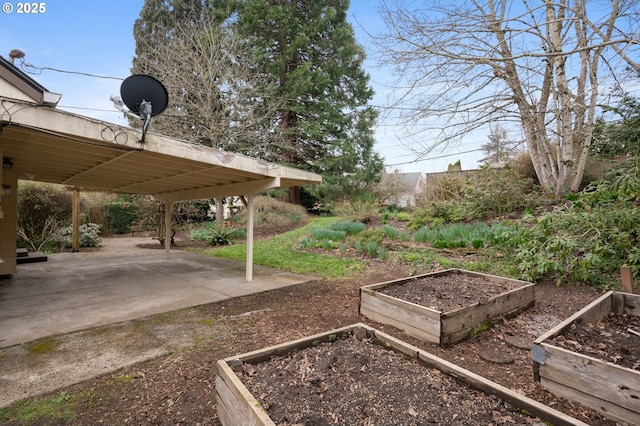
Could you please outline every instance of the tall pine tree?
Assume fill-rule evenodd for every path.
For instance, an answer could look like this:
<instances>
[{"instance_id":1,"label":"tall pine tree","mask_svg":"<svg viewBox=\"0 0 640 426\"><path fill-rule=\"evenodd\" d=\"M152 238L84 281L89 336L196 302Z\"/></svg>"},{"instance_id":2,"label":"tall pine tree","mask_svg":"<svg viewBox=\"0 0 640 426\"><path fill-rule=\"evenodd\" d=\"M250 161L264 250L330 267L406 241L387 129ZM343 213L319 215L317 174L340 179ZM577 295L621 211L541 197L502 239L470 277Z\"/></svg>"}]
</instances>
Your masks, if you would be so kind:
<instances>
[{"instance_id":1,"label":"tall pine tree","mask_svg":"<svg viewBox=\"0 0 640 426\"><path fill-rule=\"evenodd\" d=\"M325 182L312 190L322 199L333 199L352 196L367 189L368 185L377 182L384 166L379 155L373 151L373 127L378 113L367 104L373 95L368 76L363 70L364 50L356 43L353 29L346 19L349 0L239 0L237 30L253 48L255 65L264 72L272 87L270 94L280 102L276 126L282 139L281 144L273 146L269 154L272 159L321 174ZM298 190L290 193L290 202L300 202Z\"/></svg>"}]
</instances>

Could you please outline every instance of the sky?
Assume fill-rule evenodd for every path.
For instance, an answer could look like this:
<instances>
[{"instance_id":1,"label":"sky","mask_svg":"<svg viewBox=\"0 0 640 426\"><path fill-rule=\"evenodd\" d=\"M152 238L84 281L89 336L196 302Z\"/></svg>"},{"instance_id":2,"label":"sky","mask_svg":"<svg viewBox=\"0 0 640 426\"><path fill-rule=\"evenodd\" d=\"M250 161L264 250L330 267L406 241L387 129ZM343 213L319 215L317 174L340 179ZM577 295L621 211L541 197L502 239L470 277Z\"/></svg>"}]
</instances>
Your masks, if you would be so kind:
<instances>
[{"instance_id":1,"label":"sky","mask_svg":"<svg viewBox=\"0 0 640 426\"><path fill-rule=\"evenodd\" d=\"M0 55L7 59L10 50L19 49L26 53L22 69L51 92L63 95L57 107L63 110L117 124L126 125L126 121L110 100L110 95L119 95L122 80L129 75L135 52L135 41L133 37L133 27L145 0L53 0L38 2L38 10L24 8L35 3L22 3L12 0L3 0L0 15ZM415 153L403 146L403 128L381 119L375 129L375 149L383 157L387 171L432 173L446 171L448 165L460 160L463 170L476 169L483 154L479 148L487 139L476 137L453 148L433 152L417 163ZM377 11L376 2L371 0L352 0L348 18L355 30L356 40L369 53L363 69L371 76L371 85L376 93L370 104L383 109L387 103L387 89L385 82L389 81L393 71L379 66L372 51L373 47L369 35L379 32L384 25Z\"/></svg>"}]
</instances>

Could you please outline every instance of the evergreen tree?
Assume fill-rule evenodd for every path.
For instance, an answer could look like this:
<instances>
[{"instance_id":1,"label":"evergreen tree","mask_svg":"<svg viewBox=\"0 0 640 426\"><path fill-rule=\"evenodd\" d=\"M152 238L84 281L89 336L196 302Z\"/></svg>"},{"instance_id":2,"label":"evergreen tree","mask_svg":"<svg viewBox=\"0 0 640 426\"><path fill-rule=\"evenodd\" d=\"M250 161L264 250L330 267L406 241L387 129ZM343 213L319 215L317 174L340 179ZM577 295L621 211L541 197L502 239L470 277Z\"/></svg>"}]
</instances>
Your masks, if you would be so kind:
<instances>
[{"instance_id":1,"label":"evergreen tree","mask_svg":"<svg viewBox=\"0 0 640 426\"><path fill-rule=\"evenodd\" d=\"M480 146L486 157L479 161L483 164L492 167L503 167L507 162L515 157L517 142L510 141L508 135L507 130L499 125L495 125L491 130L488 136L489 141Z\"/></svg>"},{"instance_id":2,"label":"evergreen tree","mask_svg":"<svg viewBox=\"0 0 640 426\"><path fill-rule=\"evenodd\" d=\"M590 148L591 155L602 158L610 158L622 156L636 156L640 155L640 99L633 96L619 89L618 98L618 104L615 106L604 106L603 111L614 114L615 119L607 122L602 116L597 121L594 130L594 141Z\"/></svg>"},{"instance_id":3,"label":"evergreen tree","mask_svg":"<svg viewBox=\"0 0 640 426\"><path fill-rule=\"evenodd\" d=\"M383 167L381 158L373 150L374 139L372 130L377 114L367 103L374 94L368 83L370 78L363 70L364 50L356 43L353 29L346 19L349 0L239 0L238 5L238 31L253 48L255 65L264 72L272 87L269 100L280 100L277 129L283 143L271 146L268 154L271 160L283 162L321 174L324 180L323 184L313 188L314 193L322 198L333 199L365 191L369 185L379 181ZM299 192L292 191L289 202L300 202Z\"/></svg>"},{"instance_id":4,"label":"evergreen tree","mask_svg":"<svg viewBox=\"0 0 640 426\"><path fill-rule=\"evenodd\" d=\"M154 120L153 130L207 145L301 168L322 174L324 183L312 188L313 196L324 199L335 199L364 192L380 178L383 166L381 158L373 151L376 111L367 105L373 94L368 77L362 69L363 49L356 43L352 26L345 20L349 1L239 0L147 0L135 25L136 51L133 72L152 75L164 83L170 92L169 110ZM289 202L300 203L300 192L297 187L290 193Z\"/></svg>"}]
</instances>

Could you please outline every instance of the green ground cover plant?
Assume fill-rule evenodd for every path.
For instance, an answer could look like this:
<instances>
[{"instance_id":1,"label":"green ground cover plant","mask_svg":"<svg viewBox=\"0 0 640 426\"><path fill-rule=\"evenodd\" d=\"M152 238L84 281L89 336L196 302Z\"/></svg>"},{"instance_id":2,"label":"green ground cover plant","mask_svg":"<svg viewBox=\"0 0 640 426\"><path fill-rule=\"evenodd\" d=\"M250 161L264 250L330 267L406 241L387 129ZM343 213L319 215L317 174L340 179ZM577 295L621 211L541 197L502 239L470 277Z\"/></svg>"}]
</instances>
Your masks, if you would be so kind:
<instances>
[{"instance_id":1,"label":"green ground cover plant","mask_svg":"<svg viewBox=\"0 0 640 426\"><path fill-rule=\"evenodd\" d=\"M638 226L640 222L640 180L639 176L640 168L638 159L634 159L614 170L610 179L595 182L582 191L567 198L566 202L539 216L525 218L526 226L522 226L519 233L513 235L508 243L515 247L515 255L524 279L535 280L547 276L554 278L558 284L565 282L583 282L608 288L618 284L620 265L629 265L636 277L640 272L640 258Z\"/></svg>"},{"instance_id":2,"label":"green ground cover plant","mask_svg":"<svg viewBox=\"0 0 640 426\"><path fill-rule=\"evenodd\" d=\"M223 245L228 245L235 241L246 237L246 231L241 228L236 228L222 223L210 222L206 222L199 225L199 227L191 230L189 234L189 238L195 240L206 241L208 245L214 246Z\"/></svg>"},{"instance_id":3,"label":"green ground cover plant","mask_svg":"<svg viewBox=\"0 0 640 426\"><path fill-rule=\"evenodd\" d=\"M328 217L324 218L314 218L306 225L295 230L283 233L272 238L256 242L254 246L254 262L257 264L301 274L309 274L324 278L344 278L363 270L366 266L364 262L358 259L346 258L301 251L297 249L298 241L309 234L312 228L327 227L338 219ZM246 257L246 244L235 245L205 250L206 253L214 256L244 261Z\"/></svg>"},{"instance_id":4,"label":"green ground cover plant","mask_svg":"<svg viewBox=\"0 0 640 426\"><path fill-rule=\"evenodd\" d=\"M0 410L0 423L4 424L6 422L13 420L25 425L30 424L53 424L59 422L71 422L75 417L75 403L70 395L67 391L63 391L54 397L43 398L33 401L20 401L7 408Z\"/></svg>"}]
</instances>

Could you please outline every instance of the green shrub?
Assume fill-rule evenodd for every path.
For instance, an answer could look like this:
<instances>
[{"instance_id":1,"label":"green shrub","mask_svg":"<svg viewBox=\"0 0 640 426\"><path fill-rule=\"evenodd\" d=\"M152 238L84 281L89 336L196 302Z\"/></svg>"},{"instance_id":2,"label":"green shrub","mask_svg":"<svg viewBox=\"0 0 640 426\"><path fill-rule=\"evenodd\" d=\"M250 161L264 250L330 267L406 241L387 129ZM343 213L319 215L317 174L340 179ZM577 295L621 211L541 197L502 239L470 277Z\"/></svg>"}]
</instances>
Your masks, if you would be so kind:
<instances>
[{"instance_id":1,"label":"green shrub","mask_svg":"<svg viewBox=\"0 0 640 426\"><path fill-rule=\"evenodd\" d=\"M432 216L437 219L441 219L447 222L456 222L465 219L469 219L465 215L465 211L459 202L433 202L430 207L430 211ZM441 223L440 221L435 223Z\"/></svg>"},{"instance_id":2,"label":"green shrub","mask_svg":"<svg viewBox=\"0 0 640 426\"><path fill-rule=\"evenodd\" d=\"M519 233L511 235L517 244L511 243L516 249L516 260L525 279L536 280L544 276L553 277L558 283L567 282L583 282L603 286L618 285L620 266L629 262L636 277L640 274L636 248L640 245L640 237L637 232L637 225L640 221L640 208L637 203L640 192L640 167L636 158L616 170L611 180L596 182L561 206L536 218L528 218L530 226L521 228Z\"/></svg>"},{"instance_id":3,"label":"green shrub","mask_svg":"<svg viewBox=\"0 0 640 426\"><path fill-rule=\"evenodd\" d=\"M413 234L414 241L422 243L429 243L436 248L457 248L464 247L470 244L475 248L479 248L491 244L494 240L494 234L504 232L504 227L500 225L496 225L495 229L491 226L485 224L481 222L469 223L471 224L457 223L447 225L441 224L434 226L421 228Z\"/></svg>"},{"instance_id":4,"label":"green shrub","mask_svg":"<svg viewBox=\"0 0 640 426\"><path fill-rule=\"evenodd\" d=\"M321 239L320 245L322 249L327 250L333 249L337 247L337 243L335 241L327 239L323 239L322 241Z\"/></svg>"},{"instance_id":5,"label":"green shrub","mask_svg":"<svg viewBox=\"0 0 640 426\"><path fill-rule=\"evenodd\" d=\"M479 249L483 247L484 247L484 240L479 238L475 238L477 239L473 239L471 243L472 243L472 247L475 249Z\"/></svg>"},{"instance_id":6,"label":"green shrub","mask_svg":"<svg viewBox=\"0 0 640 426\"><path fill-rule=\"evenodd\" d=\"M413 233L413 237L415 241L421 243L425 243L429 241L430 232L431 232L428 227L422 227Z\"/></svg>"},{"instance_id":7,"label":"green shrub","mask_svg":"<svg viewBox=\"0 0 640 426\"><path fill-rule=\"evenodd\" d=\"M467 218L482 219L491 218L537 206L540 202L540 193L533 181L520 175L510 168L500 169L484 168L469 176L464 189L463 212L463 217Z\"/></svg>"},{"instance_id":8,"label":"green shrub","mask_svg":"<svg viewBox=\"0 0 640 426\"><path fill-rule=\"evenodd\" d=\"M71 221L72 207L72 195L58 185L27 181L19 181L17 199L17 219L18 245L30 247L33 251L48 250L59 227L67 224Z\"/></svg>"},{"instance_id":9,"label":"green shrub","mask_svg":"<svg viewBox=\"0 0 640 426\"><path fill-rule=\"evenodd\" d=\"M303 250L306 249L310 249L315 247L317 242L316 238L310 237L304 237L299 243L299 248Z\"/></svg>"},{"instance_id":10,"label":"green shrub","mask_svg":"<svg viewBox=\"0 0 640 426\"><path fill-rule=\"evenodd\" d=\"M289 226L294 223L304 224L308 218L307 211L303 206L287 203L268 196L256 196L254 202L254 223L259 226L263 225L270 227L284 227ZM242 209L239 214L237 220L240 223L246 223L247 217L247 213L246 209Z\"/></svg>"},{"instance_id":11,"label":"green shrub","mask_svg":"<svg viewBox=\"0 0 640 426\"><path fill-rule=\"evenodd\" d=\"M107 223L108 233L113 234L123 234L131 232L133 227L140 219L140 206L136 203L119 200L107 204Z\"/></svg>"},{"instance_id":12,"label":"green shrub","mask_svg":"<svg viewBox=\"0 0 640 426\"><path fill-rule=\"evenodd\" d=\"M333 208L332 213L334 216L343 217L356 221L362 221L368 219L380 217L380 210L378 204L374 201L368 201L366 200L362 201L358 200L351 202L346 202Z\"/></svg>"},{"instance_id":13,"label":"green shrub","mask_svg":"<svg viewBox=\"0 0 640 426\"><path fill-rule=\"evenodd\" d=\"M246 232L244 229L228 226L214 222L206 223L204 229L194 233L192 231L191 236L201 240L207 241L208 244L213 246L228 245L234 241L246 237Z\"/></svg>"},{"instance_id":14,"label":"green shrub","mask_svg":"<svg viewBox=\"0 0 640 426\"><path fill-rule=\"evenodd\" d=\"M100 233L100 225L93 223L86 224L79 225L79 247L95 247L99 246L101 242ZM54 242L62 248L72 247L73 239L73 230L71 225L58 230L54 238Z\"/></svg>"}]
</instances>

